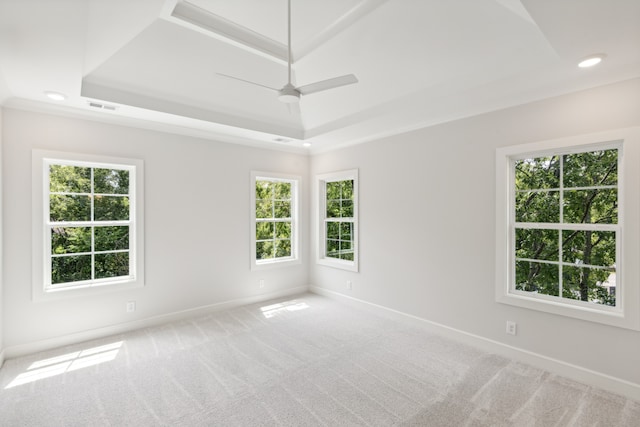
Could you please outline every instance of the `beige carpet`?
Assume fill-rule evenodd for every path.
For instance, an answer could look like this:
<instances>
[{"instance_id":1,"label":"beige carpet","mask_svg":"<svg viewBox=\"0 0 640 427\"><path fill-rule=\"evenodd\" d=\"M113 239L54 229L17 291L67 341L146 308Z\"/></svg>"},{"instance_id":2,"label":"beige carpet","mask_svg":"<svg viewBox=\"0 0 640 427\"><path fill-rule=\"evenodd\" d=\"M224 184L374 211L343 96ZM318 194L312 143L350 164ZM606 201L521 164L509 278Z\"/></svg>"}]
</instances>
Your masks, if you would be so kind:
<instances>
[{"instance_id":1,"label":"beige carpet","mask_svg":"<svg viewBox=\"0 0 640 427\"><path fill-rule=\"evenodd\" d=\"M423 330L420 326L392 320L315 295L307 294L291 299L257 304L7 361L0 372L0 426L12 426L460 426L640 426L640 403L607 393L495 355L489 354Z\"/></svg>"}]
</instances>

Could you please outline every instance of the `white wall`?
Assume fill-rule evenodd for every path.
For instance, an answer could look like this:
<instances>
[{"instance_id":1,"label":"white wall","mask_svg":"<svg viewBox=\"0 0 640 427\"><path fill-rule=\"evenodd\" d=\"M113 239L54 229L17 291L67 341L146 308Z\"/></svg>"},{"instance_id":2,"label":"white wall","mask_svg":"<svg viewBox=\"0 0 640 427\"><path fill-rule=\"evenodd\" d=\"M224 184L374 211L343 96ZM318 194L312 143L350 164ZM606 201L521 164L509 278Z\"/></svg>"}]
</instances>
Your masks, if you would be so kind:
<instances>
[{"instance_id":1,"label":"white wall","mask_svg":"<svg viewBox=\"0 0 640 427\"><path fill-rule=\"evenodd\" d=\"M499 147L640 125L640 79L628 81L473 117L319 155L312 157L311 176L332 171L359 168L360 198L360 273L353 273L311 264L312 285L423 318L453 328L635 383L640 386L640 332L613 327L495 303L495 149ZM518 336L505 335L505 320L518 322ZM353 281L353 290L346 291L345 280ZM316 234L312 231L313 249Z\"/></svg>"},{"instance_id":2,"label":"white wall","mask_svg":"<svg viewBox=\"0 0 640 427\"><path fill-rule=\"evenodd\" d=\"M308 184L307 175L309 160L307 156L221 143L163 133L11 109L4 109L4 151L3 166L5 213L5 258L4 343L7 350L64 336L223 302L290 290L308 284L308 250L302 247L303 264L258 272L250 272L250 170L272 171L303 176L302 195L302 219L308 216ZM106 291L95 297L73 297L58 301L31 302L31 152L33 148L143 159L145 169L145 287L118 292ZM131 300L137 301L137 312L129 314L125 313L125 303ZM308 224L303 221L302 242L308 241ZM265 288L259 289L259 279L265 279Z\"/></svg>"}]
</instances>

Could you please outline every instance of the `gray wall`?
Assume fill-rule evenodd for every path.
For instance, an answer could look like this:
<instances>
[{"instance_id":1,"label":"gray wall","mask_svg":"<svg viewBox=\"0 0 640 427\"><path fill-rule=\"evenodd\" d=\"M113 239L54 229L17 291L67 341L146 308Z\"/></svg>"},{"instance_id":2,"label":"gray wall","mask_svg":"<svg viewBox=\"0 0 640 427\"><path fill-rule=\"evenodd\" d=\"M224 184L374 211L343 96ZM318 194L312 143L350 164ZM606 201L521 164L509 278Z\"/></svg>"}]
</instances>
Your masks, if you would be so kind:
<instances>
[{"instance_id":1,"label":"gray wall","mask_svg":"<svg viewBox=\"0 0 640 427\"><path fill-rule=\"evenodd\" d=\"M0 108L0 366L1 368L4 358L4 302L3 279L4 275L3 260L3 240L4 233L3 210L3 193L2 189L3 177L2 169L3 137L3 116L4 112L3 108Z\"/></svg>"},{"instance_id":2,"label":"gray wall","mask_svg":"<svg viewBox=\"0 0 640 427\"><path fill-rule=\"evenodd\" d=\"M495 303L495 151L500 147L640 125L640 79L629 81L481 115L315 156L312 160L312 175L338 170L359 168L360 196L360 270L358 274L311 264L311 285L344 294L542 355L640 384L640 332ZM517 320L519 331L516 337L505 335L505 320ZM639 254L627 254L634 262L628 267L637 269ZM345 280L353 281L352 291L346 290ZM639 283L626 283L636 288ZM639 217L626 219L637 222Z\"/></svg>"},{"instance_id":3,"label":"gray wall","mask_svg":"<svg viewBox=\"0 0 640 427\"><path fill-rule=\"evenodd\" d=\"M309 157L300 155L208 141L162 133L5 108L2 125L2 168L4 215L3 245L5 249L0 327L5 349L203 306L312 285L358 298L560 361L640 384L640 332L499 304L494 300L495 208L495 149L499 147L640 125L640 78L452 122L368 143ZM97 298L80 297L33 303L31 297L31 150L35 148L137 158L145 160L145 288L103 293ZM250 272L249 182L251 169L302 175L302 265ZM316 190L312 180L316 174L355 168L360 170L360 273L315 265L314 201ZM518 336L504 335L505 319L518 321ZM138 308L134 314L125 314L125 302L136 299ZM345 290L346 280L353 281L353 290ZM259 279L266 279L266 289L259 289Z\"/></svg>"},{"instance_id":4,"label":"gray wall","mask_svg":"<svg viewBox=\"0 0 640 427\"><path fill-rule=\"evenodd\" d=\"M5 222L4 245L12 249L5 252L5 348L16 346L123 323L239 299L256 297L263 293L277 292L308 285L308 261L296 266L254 272L250 271L250 171L255 170L288 173L306 177L309 160L307 156L201 140L193 138L5 108L3 176L4 180ZM107 291L95 297L71 297L61 300L32 303L31 295L31 152L33 148L143 159L145 171L145 287L123 291ZM302 219L308 216L307 179L302 186ZM125 306L130 299L137 302L136 313L126 313ZM303 221L302 242L307 242L308 225ZM302 251L303 260L309 256L305 245ZM259 279L265 279L265 288L259 289Z\"/></svg>"}]
</instances>

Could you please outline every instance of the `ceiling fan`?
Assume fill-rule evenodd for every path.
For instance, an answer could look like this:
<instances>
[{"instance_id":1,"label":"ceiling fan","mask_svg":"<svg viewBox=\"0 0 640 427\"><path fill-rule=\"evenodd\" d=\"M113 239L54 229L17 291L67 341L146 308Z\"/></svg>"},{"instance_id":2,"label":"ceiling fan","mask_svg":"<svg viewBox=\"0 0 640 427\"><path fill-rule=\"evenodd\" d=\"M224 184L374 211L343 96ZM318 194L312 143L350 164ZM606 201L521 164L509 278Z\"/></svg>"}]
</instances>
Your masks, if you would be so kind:
<instances>
[{"instance_id":1,"label":"ceiling fan","mask_svg":"<svg viewBox=\"0 0 640 427\"><path fill-rule=\"evenodd\" d=\"M274 88L226 74L216 73L221 76L237 80L272 90L278 93L278 100L284 103L294 103L299 102L301 95L307 95L359 82L355 75L351 74L341 76L297 87L294 86L291 81L292 71L291 26L291 0L288 0L288 40L287 44L288 64L288 82L280 89Z\"/></svg>"}]
</instances>

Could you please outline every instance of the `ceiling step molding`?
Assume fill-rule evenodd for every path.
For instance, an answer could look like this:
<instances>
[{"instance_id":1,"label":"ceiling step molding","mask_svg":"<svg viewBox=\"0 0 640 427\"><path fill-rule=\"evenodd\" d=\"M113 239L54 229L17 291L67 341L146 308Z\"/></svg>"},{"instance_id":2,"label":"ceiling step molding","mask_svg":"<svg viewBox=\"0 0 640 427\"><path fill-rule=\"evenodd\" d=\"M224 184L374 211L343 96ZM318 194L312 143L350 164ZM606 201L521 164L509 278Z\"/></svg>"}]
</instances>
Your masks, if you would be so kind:
<instances>
[{"instance_id":1,"label":"ceiling step molding","mask_svg":"<svg viewBox=\"0 0 640 427\"><path fill-rule=\"evenodd\" d=\"M272 39L264 36L247 28L197 6L186 1L178 2L171 13L172 17L197 27L219 38L230 40L241 47L246 48L287 63L287 46Z\"/></svg>"},{"instance_id":2,"label":"ceiling step molding","mask_svg":"<svg viewBox=\"0 0 640 427\"><path fill-rule=\"evenodd\" d=\"M228 40L239 46L286 63L287 59L287 45L274 40L187 1L178 1L171 13L172 22L177 22L184 25L186 23L188 27L194 26L198 29L218 38ZM315 50L337 35L351 26L366 15L389 0L362 0L354 6L319 33L296 49L291 49L294 62L301 59Z\"/></svg>"}]
</instances>

